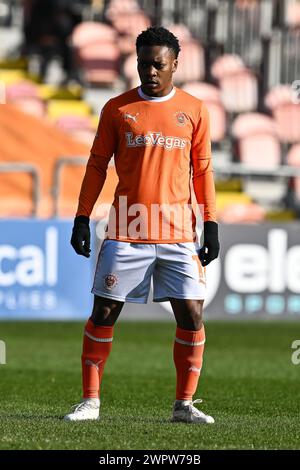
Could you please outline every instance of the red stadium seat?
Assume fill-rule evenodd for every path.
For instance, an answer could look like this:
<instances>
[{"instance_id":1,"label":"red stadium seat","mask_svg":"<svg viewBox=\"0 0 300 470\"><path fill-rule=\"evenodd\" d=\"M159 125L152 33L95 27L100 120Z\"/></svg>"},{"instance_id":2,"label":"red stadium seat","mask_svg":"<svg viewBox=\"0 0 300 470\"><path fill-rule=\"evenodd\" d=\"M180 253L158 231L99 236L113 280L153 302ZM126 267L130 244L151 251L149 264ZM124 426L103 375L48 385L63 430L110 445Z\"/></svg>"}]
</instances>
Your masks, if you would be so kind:
<instances>
[{"instance_id":1,"label":"red stadium seat","mask_svg":"<svg viewBox=\"0 0 300 470\"><path fill-rule=\"evenodd\" d=\"M222 211L218 212L218 218L219 222L231 224L246 223L259 223L264 221L266 216L265 210L262 207L255 203L245 204L238 203L234 204L227 205Z\"/></svg>"},{"instance_id":2,"label":"red stadium seat","mask_svg":"<svg viewBox=\"0 0 300 470\"><path fill-rule=\"evenodd\" d=\"M118 42L118 46L122 55L124 56L128 56L130 54L134 53L135 56L137 55L133 52L135 51L135 41L132 35L121 35L123 36L119 36Z\"/></svg>"},{"instance_id":3,"label":"red stadium seat","mask_svg":"<svg viewBox=\"0 0 300 470\"><path fill-rule=\"evenodd\" d=\"M203 79L205 74L205 70L204 49L198 41L194 40L190 40L182 43L181 45L180 58L177 70L174 75L174 84L181 84L187 82L195 81L199 81Z\"/></svg>"},{"instance_id":4,"label":"red stadium seat","mask_svg":"<svg viewBox=\"0 0 300 470\"><path fill-rule=\"evenodd\" d=\"M55 125L60 128L67 131L71 130L84 129L90 129L93 127L89 118L89 117L70 115L65 115L60 117L54 121Z\"/></svg>"},{"instance_id":5,"label":"red stadium seat","mask_svg":"<svg viewBox=\"0 0 300 470\"><path fill-rule=\"evenodd\" d=\"M135 44L136 38L141 32L149 27L151 23L149 18L145 14L141 12L129 13L125 13L121 14L113 19L112 23L114 27L119 34L119 46L120 50L123 55L127 55L135 51Z\"/></svg>"},{"instance_id":6,"label":"red stadium seat","mask_svg":"<svg viewBox=\"0 0 300 470\"><path fill-rule=\"evenodd\" d=\"M78 141L87 145L91 146L95 135L95 130L90 119L88 117L80 116L75 116L67 115L59 118L55 121L55 125L61 129L66 132L74 139Z\"/></svg>"},{"instance_id":7,"label":"red stadium seat","mask_svg":"<svg viewBox=\"0 0 300 470\"><path fill-rule=\"evenodd\" d=\"M178 39L181 45L184 42L190 41L192 38L191 32L190 31L186 25L182 24L172 24L167 27Z\"/></svg>"},{"instance_id":8,"label":"red stadium seat","mask_svg":"<svg viewBox=\"0 0 300 470\"><path fill-rule=\"evenodd\" d=\"M83 128L81 129L77 129L69 130L69 135L75 140L89 146L90 147L92 146L95 135L95 130L91 129Z\"/></svg>"},{"instance_id":9,"label":"red stadium seat","mask_svg":"<svg viewBox=\"0 0 300 470\"><path fill-rule=\"evenodd\" d=\"M6 102L14 105L25 113L30 114L38 118L44 118L46 114L46 105L44 101L40 98L38 86L33 83L25 80L11 84L6 87Z\"/></svg>"},{"instance_id":10,"label":"red stadium seat","mask_svg":"<svg viewBox=\"0 0 300 470\"><path fill-rule=\"evenodd\" d=\"M287 163L292 166L299 167L300 167L300 144L294 144L290 149L287 155ZM294 192L298 200L300 201L300 177L295 177L293 186Z\"/></svg>"},{"instance_id":11,"label":"red stadium seat","mask_svg":"<svg viewBox=\"0 0 300 470\"><path fill-rule=\"evenodd\" d=\"M245 8L250 8L258 4L259 3L258 0L235 0L235 3L240 9Z\"/></svg>"},{"instance_id":12,"label":"red stadium seat","mask_svg":"<svg viewBox=\"0 0 300 470\"><path fill-rule=\"evenodd\" d=\"M300 143L298 144L296 144L291 147L287 155L287 163L292 166L300 166Z\"/></svg>"},{"instance_id":13,"label":"red stadium seat","mask_svg":"<svg viewBox=\"0 0 300 470\"><path fill-rule=\"evenodd\" d=\"M138 34L147 28L150 24L150 19L142 12L134 12L136 13L130 12L132 13L125 13L121 15L115 17L112 21L112 23L117 32L122 35L130 35L134 40Z\"/></svg>"},{"instance_id":14,"label":"red stadium seat","mask_svg":"<svg viewBox=\"0 0 300 470\"><path fill-rule=\"evenodd\" d=\"M189 82L191 83L184 84L182 88L187 92L196 97L205 101L208 101L221 102L220 90L215 86L204 82Z\"/></svg>"},{"instance_id":15,"label":"red stadium seat","mask_svg":"<svg viewBox=\"0 0 300 470\"><path fill-rule=\"evenodd\" d=\"M110 20L114 28L119 34L118 44L120 51L124 56L132 53L135 51L135 43L137 35L142 31L146 29L150 26L151 22L149 18L141 9L137 1L135 0L112 0L109 5L105 16Z\"/></svg>"},{"instance_id":16,"label":"red stadium seat","mask_svg":"<svg viewBox=\"0 0 300 470\"><path fill-rule=\"evenodd\" d=\"M241 162L249 166L267 169L273 169L280 165L281 155L280 145L277 135L277 126L273 119L267 116L257 113L247 113L236 118L232 126L232 135L239 140L239 152Z\"/></svg>"},{"instance_id":17,"label":"red stadium seat","mask_svg":"<svg viewBox=\"0 0 300 470\"><path fill-rule=\"evenodd\" d=\"M140 84L140 81L139 76L137 70L137 60L136 53L133 53L127 57L124 62L123 69L124 76L126 80L128 89L134 88Z\"/></svg>"},{"instance_id":18,"label":"red stadium seat","mask_svg":"<svg viewBox=\"0 0 300 470\"><path fill-rule=\"evenodd\" d=\"M112 22L118 17L125 14L133 14L131 13L141 12L141 10L137 0L111 0L106 11L106 17Z\"/></svg>"},{"instance_id":19,"label":"red stadium seat","mask_svg":"<svg viewBox=\"0 0 300 470\"><path fill-rule=\"evenodd\" d=\"M183 86L183 90L200 99L204 101L208 109L210 117L210 126L211 138L213 142L219 142L224 139L226 132L226 116L225 111L223 105L221 101L220 90L216 87L212 85L205 83L196 82L192 82Z\"/></svg>"},{"instance_id":20,"label":"red stadium seat","mask_svg":"<svg viewBox=\"0 0 300 470\"><path fill-rule=\"evenodd\" d=\"M296 1L291 1L287 3L286 16L286 24L291 28L300 26L300 3Z\"/></svg>"},{"instance_id":21,"label":"red stadium seat","mask_svg":"<svg viewBox=\"0 0 300 470\"><path fill-rule=\"evenodd\" d=\"M75 48L75 53L78 64L82 67L85 74L85 78L89 83L96 84L111 84L117 80L119 76L119 64L120 52L117 43L117 32L111 27L104 24L92 22L85 22L78 25L74 30L72 36L72 43Z\"/></svg>"},{"instance_id":22,"label":"red stadium seat","mask_svg":"<svg viewBox=\"0 0 300 470\"><path fill-rule=\"evenodd\" d=\"M257 80L253 72L246 68L242 60L239 56L227 54L217 59L212 66L211 70L212 76L219 81L221 92L222 101L227 112L238 113L256 110L258 102L258 85Z\"/></svg>"},{"instance_id":23,"label":"red stadium seat","mask_svg":"<svg viewBox=\"0 0 300 470\"><path fill-rule=\"evenodd\" d=\"M86 79L89 83L96 84L112 84L119 78L120 56L120 52L118 46L112 43L106 43L103 47L99 47L99 44L91 44L84 47L80 48L78 52L80 63L84 70Z\"/></svg>"},{"instance_id":24,"label":"red stadium seat","mask_svg":"<svg viewBox=\"0 0 300 470\"><path fill-rule=\"evenodd\" d=\"M217 59L212 65L211 70L212 75L215 79L220 80L226 76L240 71L246 69L245 65L243 61L239 56L231 54L224 54Z\"/></svg>"},{"instance_id":25,"label":"red stadium seat","mask_svg":"<svg viewBox=\"0 0 300 470\"><path fill-rule=\"evenodd\" d=\"M39 91L38 86L33 83L34 82L23 80L25 81L20 81L6 86L6 98L7 102L14 102L16 99L21 98L35 98L39 97Z\"/></svg>"},{"instance_id":26,"label":"red stadium seat","mask_svg":"<svg viewBox=\"0 0 300 470\"><path fill-rule=\"evenodd\" d=\"M92 44L102 44L114 42L117 40L117 34L115 30L111 27L105 24L93 22L82 22L74 28L72 35L72 43L75 48L80 48Z\"/></svg>"},{"instance_id":27,"label":"red stadium seat","mask_svg":"<svg viewBox=\"0 0 300 470\"><path fill-rule=\"evenodd\" d=\"M256 110L258 102L258 84L255 75L249 70L245 69L223 77L219 82L221 91L222 101L226 110L229 112L238 113Z\"/></svg>"},{"instance_id":28,"label":"red stadium seat","mask_svg":"<svg viewBox=\"0 0 300 470\"><path fill-rule=\"evenodd\" d=\"M40 119L46 117L46 104L44 101L37 97L22 97L9 102L12 104L23 112L27 114L29 114Z\"/></svg>"},{"instance_id":29,"label":"red stadium seat","mask_svg":"<svg viewBox=\"0 0 300 470\"><path fill-rule=\"evenodd\" d=\"M265 99L265 104L270 108L278 126L278 131L281 142L286 143L291 143L300 142L300 104L295 102L295 97L292 89L290 85L279 85L270 90Z\"/></svg>"}]
</instances>

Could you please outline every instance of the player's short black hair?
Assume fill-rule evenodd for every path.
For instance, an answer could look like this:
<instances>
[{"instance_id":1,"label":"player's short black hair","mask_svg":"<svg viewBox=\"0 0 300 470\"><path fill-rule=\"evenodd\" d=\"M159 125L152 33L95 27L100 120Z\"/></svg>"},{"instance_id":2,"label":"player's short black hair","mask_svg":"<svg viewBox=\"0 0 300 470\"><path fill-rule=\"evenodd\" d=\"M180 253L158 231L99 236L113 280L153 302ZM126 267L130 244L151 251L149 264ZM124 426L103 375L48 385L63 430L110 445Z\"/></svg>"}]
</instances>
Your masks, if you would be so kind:
<instances>
[{"instance_id":1,"label":"player's short black hair","mask_svg":"<svg viewBox=\"0 0 300 470\"><path fill-rule=\"evenodd\" d=\"M142 46L166 46L173 51L176 58L177 58L180 51L180 47L179 42L172 32L163 27L150 27L146 30L142 31L138 36L136 40L136 51L138 52Z\"/></svg>"}]
</instances>

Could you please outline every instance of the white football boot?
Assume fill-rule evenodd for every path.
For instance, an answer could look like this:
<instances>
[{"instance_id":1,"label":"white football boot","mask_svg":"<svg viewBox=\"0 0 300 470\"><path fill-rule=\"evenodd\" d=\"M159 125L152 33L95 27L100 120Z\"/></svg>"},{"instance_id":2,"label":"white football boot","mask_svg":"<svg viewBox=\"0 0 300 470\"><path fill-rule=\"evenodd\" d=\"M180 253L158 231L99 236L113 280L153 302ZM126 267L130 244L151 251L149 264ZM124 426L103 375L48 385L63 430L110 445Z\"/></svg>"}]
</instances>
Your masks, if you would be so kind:
<instances>
[{"instance_id":1,"label":"white football boot","mask_svg":"<svg viewBox=\"0 0 300 470\"><path fill-rule=\"evenodd\" d=\"M99 419L100 401L98 398L87 398L82 400L79 404L72 406L72 412L64 416L63 420L70 421L93 420Z\"/></svg>"},{"instance_id":2,"label":"white football boot","mask_svg":"<svg viewBox=\"0 0 300 470\"><path fill-rule=\"evenodd\" d=\"M175 400L173 408L173 414L171 420L173 422L179 422L201 424L209 424L214 423L214 418L210 416L205 414L194 406L193 407L194 403L201 403L202 401L201 399L197 399L193 401Z\"/></svg>"}]
</instances>

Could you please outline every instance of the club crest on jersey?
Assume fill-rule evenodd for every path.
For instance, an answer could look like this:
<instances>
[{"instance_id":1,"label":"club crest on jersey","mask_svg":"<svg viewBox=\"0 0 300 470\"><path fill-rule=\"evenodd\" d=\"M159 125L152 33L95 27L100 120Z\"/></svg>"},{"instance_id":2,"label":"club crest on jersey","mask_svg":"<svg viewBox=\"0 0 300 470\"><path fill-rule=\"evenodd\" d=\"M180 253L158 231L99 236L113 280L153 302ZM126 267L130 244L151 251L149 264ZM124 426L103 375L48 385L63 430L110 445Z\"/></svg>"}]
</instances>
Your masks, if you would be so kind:
<instances>
[{"instance_id":1,"label":"club crest on jersey","mask_svg":"<svg viewBox=\"0 0 300 470\"><path fill-rule=\"evenodd\" d=\"M104 278L104 286L108 289L110 290L114 288L118 283L118 277L113 273L108 273Z\"/></svg>"},{"instance_id":2,"label":"club crest on jersey","mask_svg":"<svg viewBox=\"0 0 300 470\"><path fill-rule=\"evenodd\" d=\"M187 123L187 118L185 114L181 111L177 111L179 112L176 112L174 116L175 116L176 124L179 126L185 126Z\"/></svg>"},{"instance_id":3,"label":"club crest on jersey","mask_svg":"<svg viewBox=\"0 0 300 470\"><path fill-rule=\"evenodd\" d=\"M153 146L157 146L165 148L167 150L171 150L175 148L184 149L187 143L186 139L181 138L174 136L163 136L161 132L149 132L144 135L138 135L134 136L133 132L126 132L125 135L126 139L127 147L134 147Z\"/></svg>"}]
</instances>

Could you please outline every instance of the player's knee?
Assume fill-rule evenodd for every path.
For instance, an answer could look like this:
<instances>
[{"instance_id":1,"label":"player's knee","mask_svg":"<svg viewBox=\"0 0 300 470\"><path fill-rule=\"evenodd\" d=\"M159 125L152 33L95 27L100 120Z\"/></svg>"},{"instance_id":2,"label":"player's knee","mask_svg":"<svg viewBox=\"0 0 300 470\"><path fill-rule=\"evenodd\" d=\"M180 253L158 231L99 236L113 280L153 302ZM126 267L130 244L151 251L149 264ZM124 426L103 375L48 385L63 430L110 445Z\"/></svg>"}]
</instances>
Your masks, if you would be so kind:
<instances>
[{"instance_id":1,"label":"player's knee","mask_svg":"<svg viewBox=\"0 0 300 470\"><path fill-rule=\"evenodd\" d=\"M199 308L199 306L190 306L186 312L183 318L181 318L179 325L185 329L196 331L200 330L202 327L202 308Z\"/></svg>"},{"instance_id":2,"label":"player's knee","mask_svg":"<svg viewBox=\"0 0 300 470\"><path fill-rule=\"evenodd\" d=\"M108 306L104 305L100 305L93 309L92 318L95 319L96 323L107 319L111 313L112 309Z\"/></svg>"},{"instance_id":3,"label":"player's knee","mask_svg":"<svg viewBox=\"0 0 300 470\"><path fill-rule=\"evenodd\" d=\"M194 326L193 330L194 328L195 332L196 330L200 330L202 327L202 312L193 312L191 315L191 320Z\"/></svg>"},{"instance_id":4,"label":"player's knee","mask_svg":"<svg viewBox=\"0 0 300 470\"><path fill-rule=\"evenodd\" d=\"M95 300L92 314L91 318L94 324L98 326L106 326L104 325L110 326L114 325L122 308L123 303L107 300L109 299L102 299L96 297Z\"/></svg>"},{"instance_id":5,"label":"player's knee","mask_svg":"<svg viewBox=\"0 0 300 470\"><path fill-rule=\"evenodd\" d=\"M114 324L115 320L111 315L112 309L108 306L102 305L104 306L99 306L96 308L94 308L92 313L91 318L93 322L96 326L108 325Z\"/></svg>"},{"instance_id":6,"label":"player's knee","mask_svg":"<svg viewBox=\"0 0 300 470\"><path fill-rule=\"evenodd\" d=\"M203 300L190 300L192 299L181 301L171 299L172 306L176 319L178 327L188 330L192 330L196 331L202 329L202 320Z\"/></svg>"},{"instance_id":7,"label":"player's knee","mask_svg":"<svg viewBox=\"0 0 300 470\"><path fill-rule=\"evenodd\" d=\"M190 306L189 311L190 321L193 327L193 330L200 330L202 327L202 311L203 313L202 305L198 303L194 303Z\"/></svg>"}]
</instances>

